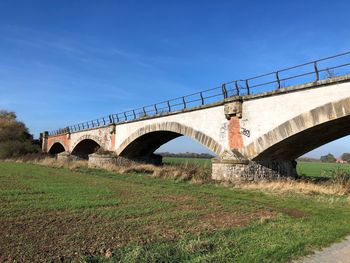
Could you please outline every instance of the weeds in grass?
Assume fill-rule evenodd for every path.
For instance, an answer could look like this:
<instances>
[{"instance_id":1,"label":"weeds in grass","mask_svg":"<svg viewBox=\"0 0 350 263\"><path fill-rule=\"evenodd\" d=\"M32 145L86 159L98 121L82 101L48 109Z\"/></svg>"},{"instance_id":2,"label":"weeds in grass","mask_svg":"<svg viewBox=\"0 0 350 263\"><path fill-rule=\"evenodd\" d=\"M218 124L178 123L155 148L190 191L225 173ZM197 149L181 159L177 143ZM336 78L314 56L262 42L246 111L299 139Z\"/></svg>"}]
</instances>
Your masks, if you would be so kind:
<instances>
[{"instance_id":1,"label":"weeds in grass","mask_svg":"<svg viewBox=\"0 0 350 263\"><path fill-rule=\"evenodd\" d=\"M333 185L339 187L340 189L340 191L344 191L345 195L346 194L350 193L350 171L338 167L335 168L327 171L324 171L324 175L325 175L331 178L331 181Z\"/></svg>"},{"instance_id":2,"label":"weeds in grass","mask_svg":"<svg viewBox=\"0 0 350 263\"><path fill-rule=\"evenodd\" d=\"M165 178L174 178L178 180L185 181L191 181L195 183L203 183L211 181L211 173L210 169L208 169L199 165L186 163L187 164L179 165L166 165L154 171L153 175L154 177Z\"/></svg>"},{"instance_id":3,"label":"weeds in grass","mask_svg":"<svg viewBox=\"0 0 350 263\"><path fill-rule=\"evenodd\" d=\"M190 253L199 253L197 252L204 253L208 253L213 250L214 246L214 245L207 240L203 240L199 237L196 239L190 240L186 245L184 250Z\"/></svg>"},{"instance_id":4,"label":"weeds in grass","mask_svg":"<svg viewBox=\"0 0 350 263\"><path fill-rule=\"evenodd\" d=\"M281 180L277 181L266 181L258 182L244 183L236 184L235 187L246 189L261 190L265 190L273 192L282 193L288 193L311 194L316 194L339 195L344 195L349 194L350 184L344 185L335 180L329 180L325 182L316 182L305 180Z\"/></svg>"}]
</instances>

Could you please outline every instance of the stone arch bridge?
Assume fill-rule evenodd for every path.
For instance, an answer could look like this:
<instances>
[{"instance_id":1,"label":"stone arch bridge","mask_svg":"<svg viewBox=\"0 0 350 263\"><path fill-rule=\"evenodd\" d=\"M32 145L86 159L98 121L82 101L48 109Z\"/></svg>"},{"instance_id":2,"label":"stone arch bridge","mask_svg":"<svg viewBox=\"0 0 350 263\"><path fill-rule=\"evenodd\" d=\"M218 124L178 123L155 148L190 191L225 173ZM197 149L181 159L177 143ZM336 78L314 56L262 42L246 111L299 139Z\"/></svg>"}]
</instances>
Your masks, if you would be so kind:
<instances>
[{"instance_id":1,"label":"stone arch bridge","mask_svg":"<svg viewBox=\"0 0 350 263\"><path fill-rule=\"evenodd\" d=\"M42 147L45 152L56 154L60 152L66 152L86 158L100 147L106 150L115 152L118 156L137 161L153 162L156 158L154 151L167 142L177 137L184 135L189 137L205 146L217 155L213 160L212 175L214 179L223 180L252 179L295 175L295 159L303 154L324 144L350 134L350 75L315 81L305 84L254 95L236 96L229 97L217 102L187 109L141 117L134 120L97 127L88 128L81 131L68 131L55 135L44 134Z\"/></svg>"}]
</instances>

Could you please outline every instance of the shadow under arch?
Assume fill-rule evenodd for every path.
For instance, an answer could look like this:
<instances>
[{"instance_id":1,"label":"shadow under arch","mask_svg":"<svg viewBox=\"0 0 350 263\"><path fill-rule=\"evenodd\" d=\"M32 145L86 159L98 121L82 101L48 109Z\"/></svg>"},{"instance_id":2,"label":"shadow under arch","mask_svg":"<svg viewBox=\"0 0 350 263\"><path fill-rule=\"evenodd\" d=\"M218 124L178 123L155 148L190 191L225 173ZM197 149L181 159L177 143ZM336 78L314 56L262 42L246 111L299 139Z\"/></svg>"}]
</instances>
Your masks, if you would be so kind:
<instances>
[{"instance_id":1,"label":"shadow under arch","mask_svg":"<svg viewBox=\"0 0 350 263\"><path fill-rule=\"evenodd\" d=\"M293 160L312 150L337 139L350 135L350 98L346 98L338 101L326 104L299 115L280 125L257 139L249 145L245 147L244 151L247 156L254 160L262 159L279 160Z\"/></svg>"},{"instance_id":2,"label":"shadow under arch","mask_svg":"<svg viewBox=\"0 0 350 263\"><path fill-rule=\"evenodd\" d=\"M84 139L79 142L76 145L72 151L71 154L78 157L82 159L88 159L88 155L94 153L101 147L99 143L92 139Z\"/></svg>"},{"instance_id":3,"label":"shadow under arch","mask_svg":"<svg viewBox=\"0 0 350 263\"><path fill-rule=\"evenodd\" d=\"M64 146L61 142L54 142L51 146L48 152L49 154L53 155L66 151L65 147Z\"/></svg>"},{"instance_id":4,"label":"shadow under arch","mask_svg":"<svg viewBox=\"0 0 350 263\"><path fill-rule=\"evenodd\" d=\"M161 123L147 125L139 129L130 135L128 138L123 141L117 150L117 154L120 156L131 159L136 159L145 157L150 156L161 146L166 143L176 138L184 135L198 142L203 145L216 154L219 155L223 150L221 145L213 139L205 134L190 127L181 124L176 122L165 122Z\"/></svg>"}]
</instances>

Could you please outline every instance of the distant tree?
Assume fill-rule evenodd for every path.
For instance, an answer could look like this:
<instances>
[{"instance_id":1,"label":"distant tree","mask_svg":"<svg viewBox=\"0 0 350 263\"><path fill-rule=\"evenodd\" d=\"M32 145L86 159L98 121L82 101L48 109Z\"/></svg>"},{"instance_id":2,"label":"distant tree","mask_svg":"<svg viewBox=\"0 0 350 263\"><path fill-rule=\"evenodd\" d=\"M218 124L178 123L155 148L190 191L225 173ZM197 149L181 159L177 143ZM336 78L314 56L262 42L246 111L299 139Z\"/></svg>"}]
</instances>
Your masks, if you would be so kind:
<instances>
[{"instance_id":1,"label":"distant tree","mask_svg":"<svg viewBox=\"0 0 350 263\"><path fill-rule=\"evenodd\" d=\"M343 153L341 157L342 159L343 160L348 162L349 164L350 162L350 153Z\"/></svg>"},{"instance_id":2,"label":"distant tree","mask_svg":"<svg viewBox=\"0 0 350 263\"><path fill-rule=\"evenodd\" d=\"M205 153L193 153L189 152L183 153L174 153L166 152L162 152L158 154L164 157L172 157L189 158L197 158L210 159L214 157L213 155Z\"/></svg>"},{"instance_id":3,"label":"distant tree","mask_svg":"<svg viewBox=\"0 0 350 263\"><path fill-rule=\"evenodd\" d=\"M320 159L313 158L309 157L301 157L297 158L297 161L302 162L320 162Z\"/></svg>"},{"instance_id":4,"label":"distant tree","mask_svg":"<svg viewBox=\"0 0 350 263\"><path fill-rule=\"evenodd\" d=\"M40 146L34 144L32 135L29 133L27 128L23 122L18 121L15 113L10 111L0 110L0 159L15 157L25 154L39 152L40 150Z\"/></svg>"},{"instance_id":5,"label":"distant tree","mask_svg":"<svg viewBox=\"0 0 350 263\"><path fill-rule=\"evenodd\" d=\"M330 153L326 155L320 157L321 162L334 163L336 160L336 158Z\"/></svg>"}]
</instances>

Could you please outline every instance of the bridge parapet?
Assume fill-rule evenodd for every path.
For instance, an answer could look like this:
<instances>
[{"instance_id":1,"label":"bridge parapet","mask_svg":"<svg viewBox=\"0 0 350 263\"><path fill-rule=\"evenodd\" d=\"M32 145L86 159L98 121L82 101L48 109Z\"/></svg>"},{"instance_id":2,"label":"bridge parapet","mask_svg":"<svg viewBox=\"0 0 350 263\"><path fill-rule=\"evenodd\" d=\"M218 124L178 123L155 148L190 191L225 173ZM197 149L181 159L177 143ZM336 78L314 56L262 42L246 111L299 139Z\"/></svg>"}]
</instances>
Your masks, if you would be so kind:
<instances>
[{"instance_id":1,"label":"bridge parapet","mask_svg":"<svg viewBox=\"0 0 350 263\"><path fill-rule=\"evenodd\" d=\"M50 135L56 135L61 133L82 131L88 129L101 127L112 124L123 123L130 121L140 120L145 117L153 116L157 117L162 114L201 106L215 102L222 101L230 97L251 95L264 93L267 91L275 90L279 91L286 87L309 82L315 83L321 80L323 73L325 79L333 78L338 75L345 75L344 71L349 70L350 66L349 60L350 56L350 51L337 55L316 60L291 67L282 69L276 71L245 79L240 79L224 83L220 86L184 96L149 105L120 113L110 115L97 119L66 127L65 128L50 132ZM339 71L337 74L335 70Z\"/></svg>"}]
</instances>

